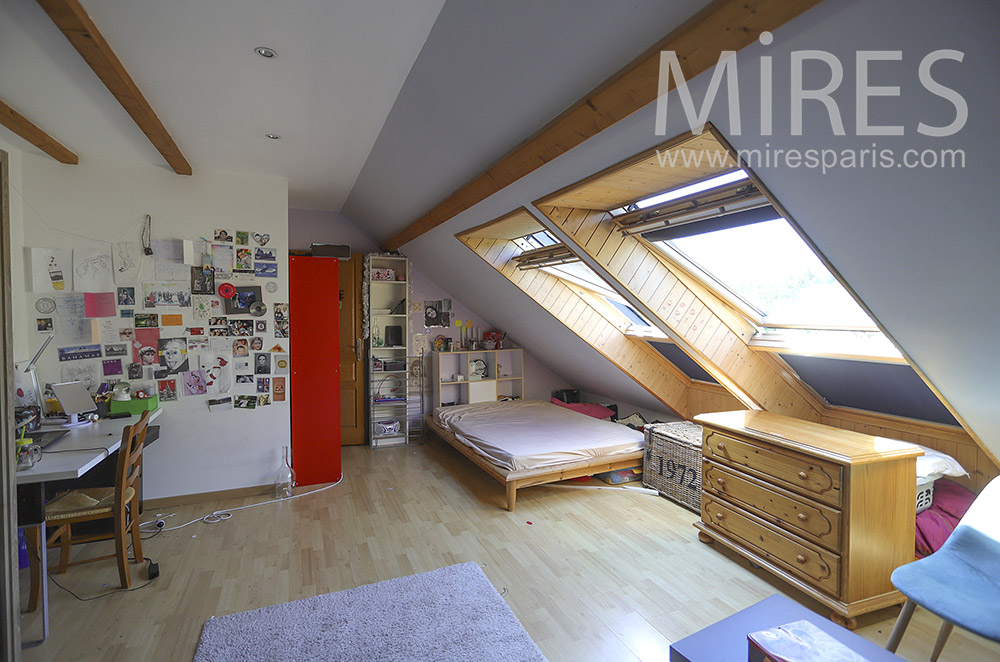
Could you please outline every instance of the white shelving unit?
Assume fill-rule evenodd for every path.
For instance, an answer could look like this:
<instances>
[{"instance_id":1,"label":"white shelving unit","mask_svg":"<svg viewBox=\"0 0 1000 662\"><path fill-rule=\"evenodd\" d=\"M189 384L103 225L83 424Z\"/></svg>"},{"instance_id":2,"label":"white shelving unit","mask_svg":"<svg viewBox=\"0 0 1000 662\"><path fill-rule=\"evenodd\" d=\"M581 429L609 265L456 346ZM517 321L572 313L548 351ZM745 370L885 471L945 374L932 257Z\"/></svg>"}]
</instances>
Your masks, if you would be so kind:
<instances>
[{"instance_id":1,"label":"white shelving unit","mask_svg":"<svg viewBox=\"0 0 1000 662\"><path fill-rule=\"evenodd\" d=\"M443 351L434 352L432 361L433 407L494 401L503 398L524 398L523 375L523 350L518 348L511 349Z\"/></svg>"},{"instance_id":2,"label":"white shelving unit","mask_svg":"<svg viewBox=\"0 0 1000 662\"><path fill-rule=\"evenodd\" d=\"M369 442L372 447L405 444L422 436L423 383L422 374L422 357L411 352L409 346L409 263L406 257L372 254L365 257L366 321L368 334Z\"/></svg>"}]
</instances>

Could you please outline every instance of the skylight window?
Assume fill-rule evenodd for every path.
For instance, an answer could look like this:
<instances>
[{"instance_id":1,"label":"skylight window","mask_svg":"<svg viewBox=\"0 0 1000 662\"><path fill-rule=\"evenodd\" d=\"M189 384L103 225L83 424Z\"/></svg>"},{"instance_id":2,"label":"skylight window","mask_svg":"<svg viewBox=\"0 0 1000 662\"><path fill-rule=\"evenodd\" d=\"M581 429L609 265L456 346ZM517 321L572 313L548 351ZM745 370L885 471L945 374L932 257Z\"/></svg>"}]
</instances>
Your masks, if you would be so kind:
<instances>
[{"instance_id":1,"label":"skylight window","mask_svg":"<svg viewBox=\"0 0 1000 662\"><path fill-rule=\"evenodd\" d=\"M582 262L574 262L572 263L542 267L542 270L558 278L568 281L592 291L604 298L621 316L623 322L626 326L645 327L653 328L651 324L622 297L605 283L591 268Z\"/></svg>"},{"instance_id":2,"label":"skylight window","mask_svg":"<svg viewBox=\"0 0 1000 662\"><path fill-rule=\"evenodd\" d=\"M747 172L741 170L734 171L699 182L659 194L636 202L635 206L639 209L644 209L686 196L715 188L748 178Z\"/></svg>"}]
</instances>

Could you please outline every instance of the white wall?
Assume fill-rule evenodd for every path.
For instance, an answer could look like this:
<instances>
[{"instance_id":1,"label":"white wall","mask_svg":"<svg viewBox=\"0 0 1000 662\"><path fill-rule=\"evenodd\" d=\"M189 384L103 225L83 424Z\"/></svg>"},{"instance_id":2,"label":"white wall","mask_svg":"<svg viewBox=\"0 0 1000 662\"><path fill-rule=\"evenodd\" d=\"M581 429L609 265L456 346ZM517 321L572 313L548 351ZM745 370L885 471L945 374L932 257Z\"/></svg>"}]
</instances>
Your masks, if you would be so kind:
<instances>
[{"instance_id":1,"label":"white wall","mask_svg":"<svg viewBox=\"0 0 1000 662\"><path fill-rule=\"evenodd\" d=\"M288 226L289 248L293 250L309 250L312 243L349 245L352 252L368 253L380 250L372 237L363 229L351 221L348 217L341 213L298 209L288 209Z\"/></svg>"},{"instance_id":2,"label":"white wall","mask_svg":"<svg viewBox=\"0 0 1000 662\"><path fill-rule=\"evenodd\" d=\"M110 241L139 240L139 228L146 213L152 216L152 239L194 239L210 236L216 227L271 234L269 246L277 249L279 272L277 293L264 295L267 303L287 301L287 180L278 177L199 171L187 178L153 165L82 159L79 166L66 166L34 153L21 154L21 181L12 194L12 208L23 203L23 211L13 214L12 253L21 255L23 246L48 247L107 247ZM207 396L193 396L162 404L161 439L149 447L144 464L144 491L147 499L270 484L280 460L280 448L289 443L289 401L250 411L234 410L211 413L207 411ZM34 330L33 296L25 305L23 279L15 291L23 298L14 313L21 323L15 328L15 360L28 359L41 340ZM59 376L55 348L50 346L39 366L40 378L50 381ZM153 279L153 261L144 259L142 281ZM263 337L265 350L275 343L272 321Z\"/></svg>"}]
</instances>

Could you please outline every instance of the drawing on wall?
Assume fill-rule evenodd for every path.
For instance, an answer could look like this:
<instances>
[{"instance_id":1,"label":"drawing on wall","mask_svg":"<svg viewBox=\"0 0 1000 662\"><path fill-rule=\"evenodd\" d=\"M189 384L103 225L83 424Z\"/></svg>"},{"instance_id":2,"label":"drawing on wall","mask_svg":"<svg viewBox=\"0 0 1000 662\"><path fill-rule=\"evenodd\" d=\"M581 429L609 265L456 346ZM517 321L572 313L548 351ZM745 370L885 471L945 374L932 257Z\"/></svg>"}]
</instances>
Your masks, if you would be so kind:
<instances>
[{"instance_id":1,"label":"drawing on wall","mask_svg":"<svg viewBox=\"0 0 1000 662\"><path fill-rule=\"evenodd\" d=\"M204 374L207 394L218 394L229 393L232 389L234 378L232 362L232 357L224 354L202 354L201 359L201 368Z\"/></svg>"},{"instance_id":2,"label":"drawing on wall","mask_svg":"<svg viewBox=\"0 0 1000 662\"><path fill-rule=\"evenodd\" d=\"M79 292L114 292L115 286L112 255L108 249L87 249L75 248L73 252L73 263L74 289Z\"/></svg>"},{"instance_id":3,"label":"drawing on wall","mask_svg":"<svg viewBox=\"0 0 1000 662\"><path fill-rule=\"evenodd\" d=\"M73 289L72 254L72 249L27 248L27 250L31 266L31 282L29 286L32 292L69 291Z\"/></svg>"},{"instance_id":4,"label":"drawing on wall","mask_svg":"<svg viewBox=\"0 0 1000 662\"><path fill-rule=\"evenodd\" d=\"M239 273L254 273L254 268L252 250L249 248L241 248L235 248L235 263L234 272Z\"/></svg>"},{"instance_id":5,"label":"drawing on wall","mask_svg":"<svg viewBox=\"0 0 1000 662\"><path fill-rule=\"evenodd\" d=\"M141 255L139 247L136 242L115 242L112 247L112 251L114 274L114 279L116 283L123 284L134 283L138 278L140 269Z\"/></svg>"},{"instance_id":6,"label":"drawing on wall","mask_svg":"<svg viewBox=\"0 0 1000 662\"><path fill-rule=\"evenodd\" d=\"M179 261L157 259L153 261L155 266L154 275L154 280L159 281L170 281L185 282L189 280L190 276L190 266Z\"/></svg>"},{"instance_id":7,"label":"drawing on wall","mask_svg":"<svg viewBox=\"0 0 1000 662\"><path fill-rule=\"evenodd\" d=\"M99 373L99 367L96 362L88 361L89 362L63 364L61 370L61 377L63 382L74 381L81 381L88 390L96 389L101 380L101 376Z\"/></svg>"}]
</instances>

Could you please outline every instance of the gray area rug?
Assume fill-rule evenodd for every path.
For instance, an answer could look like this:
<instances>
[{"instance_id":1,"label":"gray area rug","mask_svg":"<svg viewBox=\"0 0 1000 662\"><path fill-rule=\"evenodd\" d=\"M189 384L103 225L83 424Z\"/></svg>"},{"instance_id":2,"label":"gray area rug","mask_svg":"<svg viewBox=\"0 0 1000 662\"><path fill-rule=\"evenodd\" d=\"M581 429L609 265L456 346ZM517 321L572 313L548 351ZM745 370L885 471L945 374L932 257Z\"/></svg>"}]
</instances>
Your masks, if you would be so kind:
<instances>
[{"instance_id":1,"label":"gray area rug","mask_svg":"<svg viewBox=\"0 0 1000 662\"><path fill-rule=\"evenodd\" d=\"M416 660L545 662L545 658L477 564L470 562L346 590L207 620L195 656L195 662L226 662L256 660L309 661L353 660L408 661Z\"/></svg>"}]
</instances>

